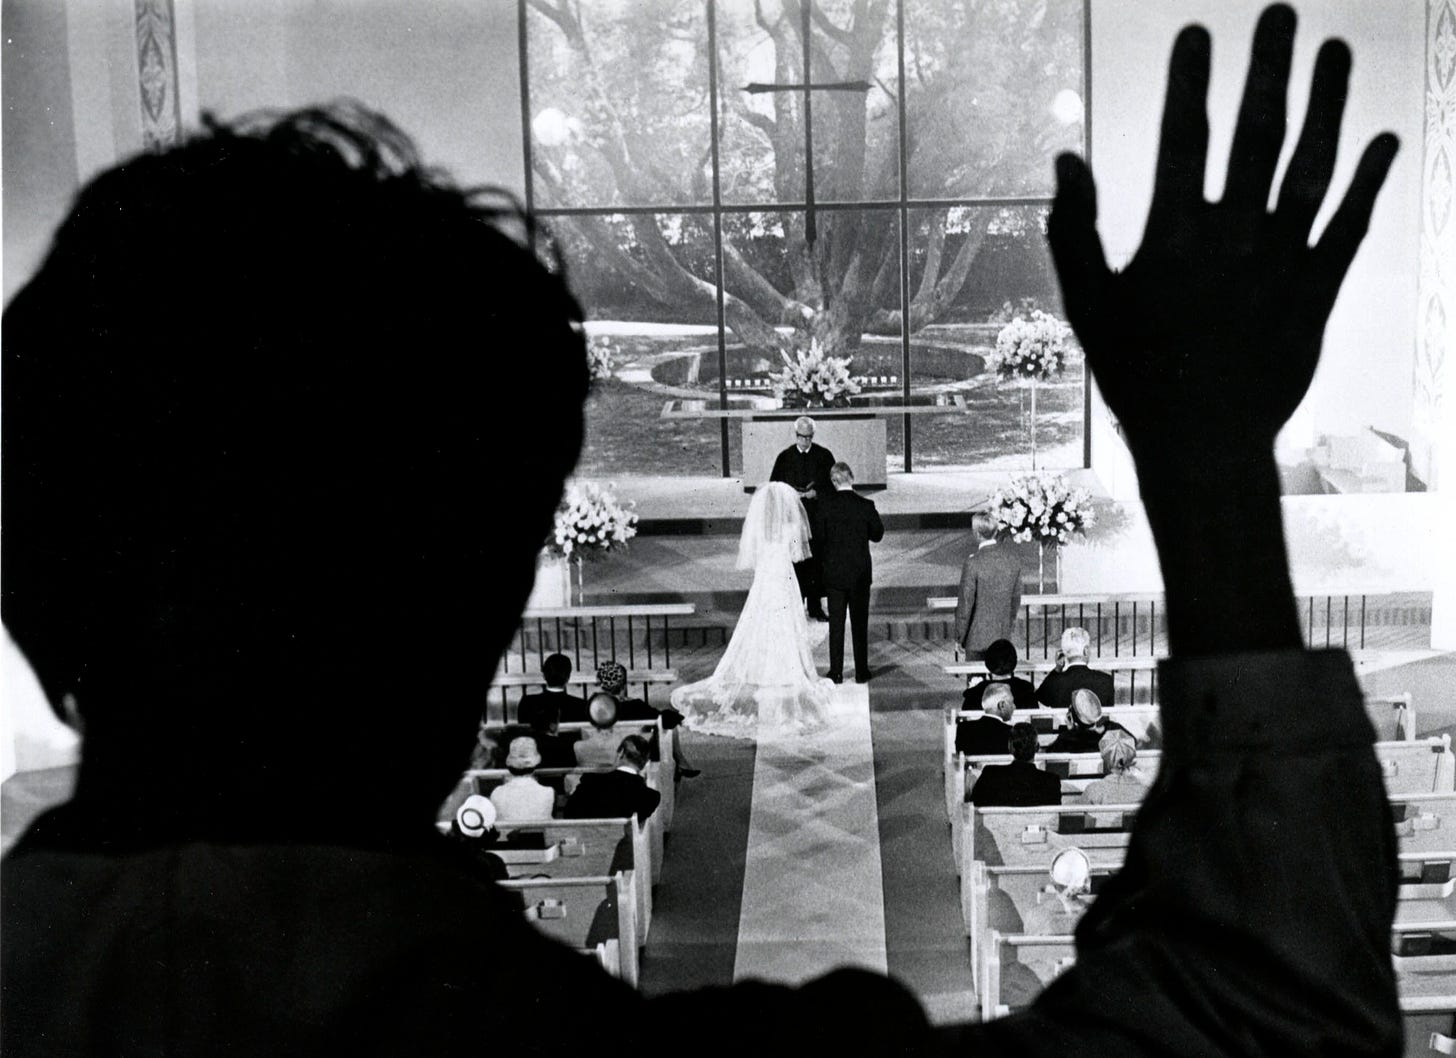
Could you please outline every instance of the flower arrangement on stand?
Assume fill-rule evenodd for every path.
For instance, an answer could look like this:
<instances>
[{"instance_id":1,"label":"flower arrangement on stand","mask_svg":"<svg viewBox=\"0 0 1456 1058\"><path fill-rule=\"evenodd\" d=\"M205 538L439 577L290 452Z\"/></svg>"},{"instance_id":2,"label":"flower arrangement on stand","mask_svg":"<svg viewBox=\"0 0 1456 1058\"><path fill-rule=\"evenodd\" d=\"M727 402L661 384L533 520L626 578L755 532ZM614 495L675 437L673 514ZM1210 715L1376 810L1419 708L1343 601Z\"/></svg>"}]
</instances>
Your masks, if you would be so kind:
<instances>
[{"instance_id":1,"label":"flower arrangement on stand","mask_svg":"<svg viewBox=\"0 0 1456 1058\"><path fill-rule=\"evenodd\" d=\"M851 357L832 357L825 352L817 339L812 339L807 350L800 349L793 358L784 350L780 355L786 367L781 371L768 373L769 378L775 393L786 407L842 406L847 404L849 397L861 391L861 386L850 376Z\"/></svg>"},{"instance_id":2,"label":"flower arrangement on stand","mask_svg":"<svg viewBox=\"0 0 1456 1058\"><path fill-rule=\"evenodd\" d=\"M1052 550L1056 566L1056 580L1060 587L1060 545L1065 544L1075 534L1081 535L1096 522L1089 490L1070 487L1064 475L1039 475L1034 473L1013 478L1009 485L997 490L990 501L990 512L995 520L998 539L1020 542L1037 541L1039 562L1038 577L1039 589L1045 590L1045 558L1048 547Z\"/></svg>"},{"instance_id":3,"label":"flower arrangement on stand","mask_svg":"<svg viewBox=\"0 0 1456 1058\"><path fill-rule=\"evenodd\" d=\"M594 387L599 383L612 377L614 345L607 335L596 335L589 338L586 351L590 385Z\"/></svg>"},{"instance_id":4,"label":"flower arrangement on stand","mask_svg":"<svg viewBox=\"0 0 1456 1058\"><path fill-rule=\"evenodd\" d=\"M1065 369L1070 328L1063 322L1040 310L1036 310L1028 317L1017 316L998 333L995 350L989 359L989 365L1000 379L1028 384L1030 389L1030 420L1029 424L1032 470L1036 471L1036 408L1038 383L1060 375Z\"/></svg>"},{"instance_id":5,"label":"flower arrangement on stand","mask_svg":"<svg viewBox=\"0 0 1456 1058\"><path fill-rule=\"evenodd\" d=\"M583 482L569 487L555 515L553 532L546 545L546 553L562 560L575 571L574 603L580 605L584 597L584 579L582 569L585 562L602 560L614 552L626 550L630 539L636 535L638 516L631 510L633 503L620 503L609 486Z\"/></svg>"}]
</instances>

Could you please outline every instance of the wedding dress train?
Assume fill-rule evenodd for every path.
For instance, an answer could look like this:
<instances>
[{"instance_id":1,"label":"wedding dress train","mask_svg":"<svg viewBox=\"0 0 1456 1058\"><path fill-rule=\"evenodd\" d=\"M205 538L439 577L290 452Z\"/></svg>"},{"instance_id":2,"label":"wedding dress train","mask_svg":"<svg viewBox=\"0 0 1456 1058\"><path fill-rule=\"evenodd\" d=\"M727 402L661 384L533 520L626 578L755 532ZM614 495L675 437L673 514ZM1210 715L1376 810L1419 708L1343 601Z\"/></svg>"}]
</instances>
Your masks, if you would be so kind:
<instances>
[{"instance_id":1,"label":"wedding dress train","mask_svg":"<svg viewBox=\"0 0 1456 1058\"><path fill-rule=\"evenodd\" d=\"M792 563L809 555L809 527L802 503L793 488L781 482L761 486L751 502L740 542L737 568L754 570L754 578L742 613L723 656L711 677L673 690L671 704L685 715L684 727L706 733L763 738L807 732L827 726L834 684L819 676L813 658L811 637Z\"/></svg>"}]
</instances>

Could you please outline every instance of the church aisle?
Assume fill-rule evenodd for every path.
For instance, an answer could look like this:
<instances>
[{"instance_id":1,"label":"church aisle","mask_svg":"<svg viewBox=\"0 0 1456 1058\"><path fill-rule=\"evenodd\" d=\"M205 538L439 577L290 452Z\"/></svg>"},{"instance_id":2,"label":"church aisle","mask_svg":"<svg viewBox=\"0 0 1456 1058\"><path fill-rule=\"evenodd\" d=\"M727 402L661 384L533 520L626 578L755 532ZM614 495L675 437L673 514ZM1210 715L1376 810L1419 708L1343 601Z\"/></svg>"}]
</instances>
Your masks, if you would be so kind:
<instances>
[{"instance_id":1,"label":"church aisle","mask_svg":"<svg viewBox=\"0 0 1456 1058\"><path fill-rule=\"evenodd\" d=\"M835 690L833 727L807 738L767 741L758 745L734 978L799 983L845 964L886 972L885 920L868 687L846 683Z\"/></svg>"}]
</instances>

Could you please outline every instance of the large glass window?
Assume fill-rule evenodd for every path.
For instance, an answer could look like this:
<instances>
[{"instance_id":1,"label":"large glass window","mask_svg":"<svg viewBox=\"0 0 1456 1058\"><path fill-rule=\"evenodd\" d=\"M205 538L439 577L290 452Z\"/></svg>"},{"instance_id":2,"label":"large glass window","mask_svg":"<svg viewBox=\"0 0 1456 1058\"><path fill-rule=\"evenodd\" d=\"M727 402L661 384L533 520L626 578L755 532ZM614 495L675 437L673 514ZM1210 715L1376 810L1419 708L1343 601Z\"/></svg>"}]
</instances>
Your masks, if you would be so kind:
<instances>
[{"instance_id":1,"label":"large glass window","mask_svg":"<svg viewBox=\"0 0 1456 1058\"><path fill-rule=\"evenodd\" d=\"M1085 149L1084 0L804 0L545 0L521 0L526 25L522 90L529 127L527 163L531 206L563 243L573 283L587 306L593 340L610 352L613 373L589 403L585 473L718 474L741 470L736 423L662 417L666 402L708 411L771 401L767 372L809 344L851 359L851 371L879 403L964 403L966 414L897 415L888 422L891 469L1029 464L1030 395L986 369L996 333L1014 315L1037 309L1061 315L1043 238L1056 152ZM1062 378L1039 387L1036 422L1039 466L1082 466L1087 392L1079 355Z\"/></svg>"}]
</instances>

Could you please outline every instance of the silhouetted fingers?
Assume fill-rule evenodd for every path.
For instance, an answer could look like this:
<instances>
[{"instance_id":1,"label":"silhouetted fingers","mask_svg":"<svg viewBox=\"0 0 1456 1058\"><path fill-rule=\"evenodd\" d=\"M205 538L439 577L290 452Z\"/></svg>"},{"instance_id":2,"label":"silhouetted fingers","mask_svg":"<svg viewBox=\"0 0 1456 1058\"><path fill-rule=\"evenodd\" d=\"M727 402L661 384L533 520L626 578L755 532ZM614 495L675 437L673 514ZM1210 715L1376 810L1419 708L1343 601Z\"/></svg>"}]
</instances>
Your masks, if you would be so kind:
<instances>
[{"instance_id":1,"label":"silhouetted fingers","mask_svg":"<svg viewBox=\"0 0 1456 1058\"><path fill-rule=\"evenodd\" d=\"M1381 133L1365 148L1344 198L1312 252L1314 291L1313 303L1328 313L1355 253L1367 231L1376 198L1399 148L1399 141L1393 133Z\"/></svg>"},{"instance_id":2,"label":"silhouetted fingers","mask_svg":"<svg viewBox=\"0 0 1456 1058\"><path fill-rule=\"evenodd\" d=\"M1201 203L1207 156L1208 128L1206 100L1209 79L1210 49L1209 35L1203 27L1194 25L1182 30L1175 41L1170 62L1168 86L1160 134L1160 141L1149 227L1149 231L1159 231L1165 218L1185 213L1192 205Z\"/></svg>"},{"instance_id":3,"label":"silhouetted fingers","mask_svg":"<svg viewBox=\"0 0 1456 1058\"><path fill-rule=\"evenodd\" d=\"M1096 229L1097 207L1095 183L1085 163L1076 155L1064 153L1056 158L1057 191L1048 223L1048 240L1063 293L1063 303L1072 324L1086 345L1087 337L1082 331L1089 325L1094 310L1110 276L1101 241Z\"/></svg>"},{"instance_id":4,"label":"silhouetted fingers","mask_svg":"<svg viewBox=\"0 0 1456 1058\"><path fill-rule=\"evenodd\" d=\"M1248 76L1233 140L1223 203L1261 212L1265 209L1283 140L1286 116L1286 98L1296 18L1291 8L1278 3L1264 10L1256 27Z\"/></svg>"},{"instance_id":5,"label":"silhouetted fingers","mask_svg":"<svg viewBox=\"0 0 1456 1058\"><path fill-rule=\"evenodd\" d=\"M1341 121L1347 97L1350 51L1341 41L1327 41L1320 49L1313 74L1309 104L1300 138L1291 159L1280 193L1277 212L1289 229L1306 237L1327 191L1334 168Z\"/></svg>"}]
</instances>

